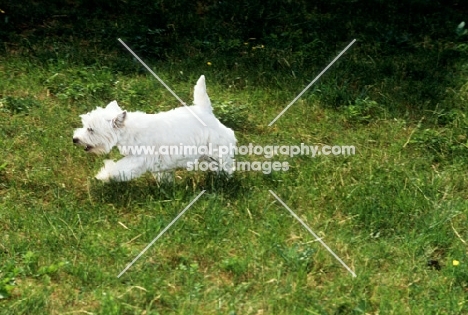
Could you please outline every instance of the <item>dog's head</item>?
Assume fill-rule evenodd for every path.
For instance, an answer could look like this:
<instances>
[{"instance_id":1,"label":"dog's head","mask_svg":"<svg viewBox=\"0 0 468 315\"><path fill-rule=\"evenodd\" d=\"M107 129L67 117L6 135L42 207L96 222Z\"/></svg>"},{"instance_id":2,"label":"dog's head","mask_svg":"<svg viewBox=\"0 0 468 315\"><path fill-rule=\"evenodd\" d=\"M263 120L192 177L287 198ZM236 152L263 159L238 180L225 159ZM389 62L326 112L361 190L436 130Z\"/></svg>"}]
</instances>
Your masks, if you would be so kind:
<instances>
[{"instance_id":1,"label":"dog's head","mask_svg":"<svg viewBox=\"0 0 468 315\"><path fill-rule=\"evenodd\" d=\"M107 153L117 144L120 130L124 127L127 114L127 112L122 110L118 105L116 101L113 101L104 108L99 107L91 112L80 116L82 120L83 128L75 129L73 136L73 143L84 147L85 151L97 154L103 154Z\"/></svg>"}]
</instances>

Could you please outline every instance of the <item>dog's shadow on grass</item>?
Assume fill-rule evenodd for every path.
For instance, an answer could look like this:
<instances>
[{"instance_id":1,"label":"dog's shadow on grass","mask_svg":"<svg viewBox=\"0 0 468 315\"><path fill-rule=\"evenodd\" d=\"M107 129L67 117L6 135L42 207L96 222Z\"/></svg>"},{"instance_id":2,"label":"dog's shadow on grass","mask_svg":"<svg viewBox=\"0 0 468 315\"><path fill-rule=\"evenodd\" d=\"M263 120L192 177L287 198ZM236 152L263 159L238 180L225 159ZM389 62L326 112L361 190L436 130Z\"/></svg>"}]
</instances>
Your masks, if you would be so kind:
<instances>
[{"instance_id":1,"label":"dog's shadow on grass","mask_svg":"<svg viewBox=\"0 0 468 315\"><path fill-rule=\"evenodd\" d=\"M121 207L128 207L135 203L139 204L153 201L174 200L176 199L190 201L200 192L205 189L207 193L222 195L226 199L237 199L250 189L243 184L242 177L234 175L229 177L224 174L218 174L209 172L186 177L178 177L171 181L165 180L160 182L150 176L145 176L139 179L127 182L111 182L104 184L100 182L92 180L90 190L91 198L96 202L110 204Z\"/></svg>"}]
</instances>

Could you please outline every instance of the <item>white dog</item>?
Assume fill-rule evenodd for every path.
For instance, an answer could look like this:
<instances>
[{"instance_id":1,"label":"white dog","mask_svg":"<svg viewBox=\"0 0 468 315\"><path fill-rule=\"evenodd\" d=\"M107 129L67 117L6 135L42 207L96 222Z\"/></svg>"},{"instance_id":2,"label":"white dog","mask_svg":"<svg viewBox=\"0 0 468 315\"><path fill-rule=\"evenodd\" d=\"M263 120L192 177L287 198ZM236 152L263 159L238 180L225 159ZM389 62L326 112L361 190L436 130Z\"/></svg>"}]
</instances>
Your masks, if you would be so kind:
<instances>
[{"instance_id":1,"label":"white dog","mask_svg":"<svg viewBox=\"0 0 468 315\"><path fill-rule=\"evenodd\" d=\"M156 114L148 114L141 112L128 112L121 109L115 100L108 104L106 108L99 107L91 112L80 116L84 127L75 130L73 137L73 143L84 146L86 152L100 154L108 153L114 146L118 146L120 153L125 157L116 162L109 160L104 161L105 165L95 177L103 181L125 181L133 179L148 171L160 178L163 172L179 168L187 168L187 164L202 160L216 161L217 171L225 171L229 174L233 172L233 148L236 144L236 140L233 130L223 125L213 114L210 100L206 92L205 79L203 75L199 79L194 90L194 105L189 107L180 107L169 111Z\"/></svg>"}]
</instances>

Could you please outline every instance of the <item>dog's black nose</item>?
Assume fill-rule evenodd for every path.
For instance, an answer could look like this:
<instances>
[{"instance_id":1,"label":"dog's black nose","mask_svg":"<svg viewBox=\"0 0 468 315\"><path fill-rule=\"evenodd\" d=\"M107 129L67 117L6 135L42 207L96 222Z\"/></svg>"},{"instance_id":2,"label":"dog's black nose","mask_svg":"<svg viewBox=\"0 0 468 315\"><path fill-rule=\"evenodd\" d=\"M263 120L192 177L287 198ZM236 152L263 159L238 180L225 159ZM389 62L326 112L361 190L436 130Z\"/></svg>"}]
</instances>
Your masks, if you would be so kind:
<instances>
[{"instance_id":1,"label":"dog's black nose","mask_svg":"<svg viewBox=\"0 0 468 315\"><path fill-rule=\"evenodd\" d=\"M73 138L73 143L78 143L79 141L79 139L77 138Z\"/></svg>"}]
</instances>

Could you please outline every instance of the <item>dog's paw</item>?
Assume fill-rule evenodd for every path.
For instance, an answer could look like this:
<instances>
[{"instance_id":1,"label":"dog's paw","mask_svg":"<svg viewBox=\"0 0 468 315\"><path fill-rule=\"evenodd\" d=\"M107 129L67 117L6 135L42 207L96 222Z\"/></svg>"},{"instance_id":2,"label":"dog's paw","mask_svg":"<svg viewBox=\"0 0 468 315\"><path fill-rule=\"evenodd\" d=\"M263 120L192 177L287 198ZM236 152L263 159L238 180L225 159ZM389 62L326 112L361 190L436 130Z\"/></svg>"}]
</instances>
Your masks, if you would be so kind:
<instances>
[{"instance_id":1,"label":"dog's paw","mask_svg":"<svg viewBox=\"0 0 468 315\"><path fill-rule=\"evenodd\" d=\"M113 160L105 160L104 162L104 166L95 177L95 178L104 182L109 182L109 181L111 177L111 171L115 163Z\"/></svg>"},{"instance_id":2,"label":"dog's paw","mask_svg":"<svg viewBox=\"0 0 468 315\"><path fill-rule=\"evenodd\" d=\"M98 180L105 182L109 182L110 178L110 174L104 169L106 168L102 168L99 172L95 177Z\"/></svg>"}]
</instances>

